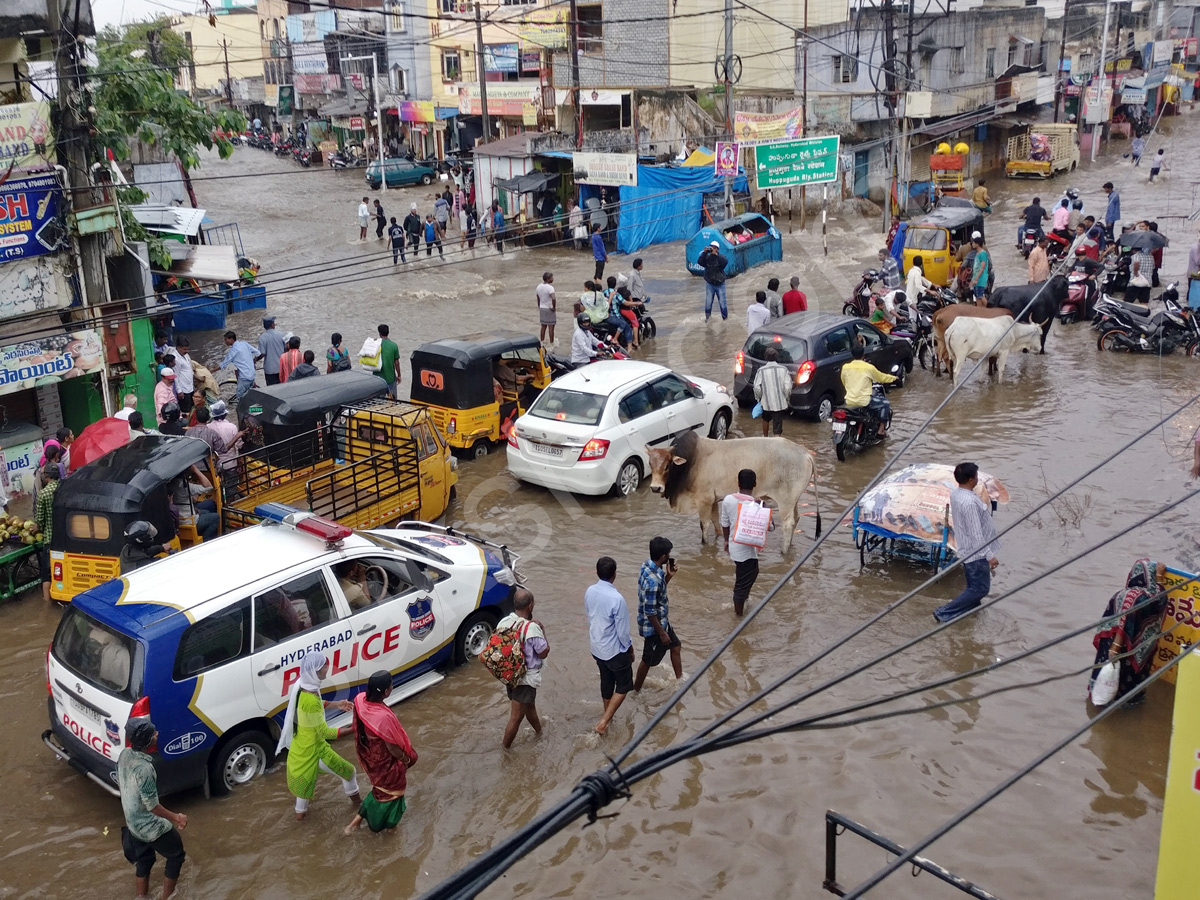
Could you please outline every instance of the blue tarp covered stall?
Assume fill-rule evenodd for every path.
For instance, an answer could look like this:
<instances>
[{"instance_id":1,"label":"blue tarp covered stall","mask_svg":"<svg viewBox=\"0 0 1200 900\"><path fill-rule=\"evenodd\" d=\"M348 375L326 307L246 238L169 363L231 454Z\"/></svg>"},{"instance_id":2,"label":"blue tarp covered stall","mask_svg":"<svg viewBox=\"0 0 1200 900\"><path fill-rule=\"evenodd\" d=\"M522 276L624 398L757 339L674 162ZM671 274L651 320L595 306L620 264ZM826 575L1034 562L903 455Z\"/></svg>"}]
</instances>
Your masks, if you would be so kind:
<instances>
[{"instance_id":1,"label":"blue tarp covered stall","mask_svg":"<svg viewBox=\"0 0 1200 900\"><path fill-rule=\"evenodd\" d=\"M712 167L663 167L638 165L638 186L621 186L617 247L619 251L632 254L651 244L689 239L701 227L704 194L724 191L724 178L717 176ZM739 169L733 188L735 192L748 192L748 186L743 170Z\"/></svg>"}]
</instances>

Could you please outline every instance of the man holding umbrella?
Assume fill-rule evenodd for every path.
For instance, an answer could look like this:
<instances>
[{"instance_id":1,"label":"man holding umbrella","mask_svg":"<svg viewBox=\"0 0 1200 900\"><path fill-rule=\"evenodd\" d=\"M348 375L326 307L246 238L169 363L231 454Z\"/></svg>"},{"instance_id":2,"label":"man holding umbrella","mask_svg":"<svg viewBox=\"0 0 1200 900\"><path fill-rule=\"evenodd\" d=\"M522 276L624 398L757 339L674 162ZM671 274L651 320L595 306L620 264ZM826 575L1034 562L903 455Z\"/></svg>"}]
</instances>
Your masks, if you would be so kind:
<instances>
[{"instance_id":1,"label":"man holding umbrella","mask_svg":"<svg viewBox=\"0 0 1200 900\"><path fill-rule=\"evenodd\" d=\"M1159 232L1139 229L1123 233L1117 241L1121 246L1133 250L1130 271L1130 278L1125 297L1127 302L1149 303L1154 267L1154 251L1167 245L1168 239Z\"/></svg>"}]
</instances>

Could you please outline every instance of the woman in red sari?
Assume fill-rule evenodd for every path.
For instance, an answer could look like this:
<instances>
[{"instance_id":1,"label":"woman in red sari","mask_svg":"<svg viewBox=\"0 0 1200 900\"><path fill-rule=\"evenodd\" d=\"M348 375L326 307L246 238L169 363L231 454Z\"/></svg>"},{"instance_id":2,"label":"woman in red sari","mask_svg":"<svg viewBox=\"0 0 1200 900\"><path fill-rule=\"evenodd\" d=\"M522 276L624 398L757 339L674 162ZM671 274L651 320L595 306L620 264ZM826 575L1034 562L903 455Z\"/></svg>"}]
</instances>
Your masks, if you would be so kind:
<instances>
[{"instance_id":1,"label":"woman in red sari","mask_svg":"<svg viewBox=\"0 0 1200 900\"><path fill-rule=\"evenodd\" d=\"M345 834L353 834L365 821L373 832L392 831L397 827L406 809L405 795L407 769L417 762L417 754L395 714L385 701L392 691L392 677L390 672L383 670L372 674L367 684L367 690L354 698L354 733L358 757L372 784L372 790L364 798L355 817L345 829Z\"/></svg>"}]
</instances>

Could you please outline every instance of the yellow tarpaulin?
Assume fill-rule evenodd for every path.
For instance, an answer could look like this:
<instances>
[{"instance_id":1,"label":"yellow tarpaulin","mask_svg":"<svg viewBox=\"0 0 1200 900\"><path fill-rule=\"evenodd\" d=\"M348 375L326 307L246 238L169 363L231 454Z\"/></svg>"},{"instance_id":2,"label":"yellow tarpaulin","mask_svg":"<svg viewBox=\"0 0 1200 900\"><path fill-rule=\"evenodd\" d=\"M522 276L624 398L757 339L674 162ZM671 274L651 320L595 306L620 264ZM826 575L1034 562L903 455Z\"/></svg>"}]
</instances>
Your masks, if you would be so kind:
<instances>
[{"instance_id":1,"label":"yellow tarpaulin","mask_svg":"<svg viewBox=\"0 0 1200 900\"><path fill-rule=\"evenodd\" d=\"M704 148L699 148L692 153L682 164L684 166L696 167L713 166L715 161L715 154L711 151Z\"/></svg>"}]
</instances>

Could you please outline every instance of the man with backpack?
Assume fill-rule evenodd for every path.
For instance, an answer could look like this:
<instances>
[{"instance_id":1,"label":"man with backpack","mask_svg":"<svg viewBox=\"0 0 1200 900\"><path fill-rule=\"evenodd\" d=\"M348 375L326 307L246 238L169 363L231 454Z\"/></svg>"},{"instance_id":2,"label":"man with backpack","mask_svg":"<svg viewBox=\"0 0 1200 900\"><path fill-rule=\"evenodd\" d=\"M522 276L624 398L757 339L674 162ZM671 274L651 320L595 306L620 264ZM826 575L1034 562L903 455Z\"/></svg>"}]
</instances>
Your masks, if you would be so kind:
<instances>
[{"instance_id":1,"label":"man with backpack","mask_svg":"<svg viewBox=\"0 0 1200 900\"><path fill-rule=\"evenodd\" d=\"M514 612L503 618L497 625L496 634L511 644L514 653L519 653L523 662L522 672L510 681L505 680L507 695L511 703L511 713L503 735L502 747L510 749L523 719L527 720L537 735L541 735L542 727L535 705L537 689L541 683L543 664L550 650L542 625L533 619L534 597L531 592L519 587L514 594Z\"/></svg>"},{"instance_id":2,"label":"man with backpack","mask_svg":"<svg viewBox=\"0 0 1200 900\"><path fill-rule=\"evenodd\" d=\"M403 227L397 223L396 217L391 217L389 226L387 230L390 241L393 258L393 266L399 261L407 262L405 254L405 233Z\"/></svg>"}]
</instances>

